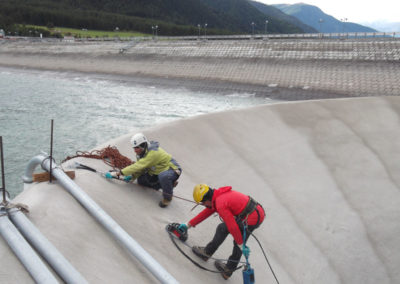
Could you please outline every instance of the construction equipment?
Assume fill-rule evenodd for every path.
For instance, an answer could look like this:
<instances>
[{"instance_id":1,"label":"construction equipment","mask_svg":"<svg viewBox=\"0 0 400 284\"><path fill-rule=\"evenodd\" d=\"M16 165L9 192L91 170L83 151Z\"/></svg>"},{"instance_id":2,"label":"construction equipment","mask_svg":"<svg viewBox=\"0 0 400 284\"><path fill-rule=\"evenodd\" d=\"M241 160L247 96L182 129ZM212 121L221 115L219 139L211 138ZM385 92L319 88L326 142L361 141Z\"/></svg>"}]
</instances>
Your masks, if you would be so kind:
<instances>
[{"instance_id":1,"label":"construction equipment","mask_svg":"<svg viewBox=\"0 0 400 284\"><path fill-rule=\"evenodd\" d=\"M82 163L75 162L74 165L75 168L80 169L88 170L96 173L102 176L102 177L106 177L106 174L108 173L100 171L86 165L80 164ZM122 180L117 177L112 177L113 179Z\"/></svg>"},{"instance_id":2,"label":"construction equipment","mask_svg":"<svg viewBox=\"0 0 400 284\"><path fill-rule=\"evenodd\" d=\"M180 240L184 242L188 239L188 234L187 230L184 230L179 228L180 224L178 223L171 223L167 225L166 228L167 231L172 233L173 234Z\"/></svg>"}]
</instances>

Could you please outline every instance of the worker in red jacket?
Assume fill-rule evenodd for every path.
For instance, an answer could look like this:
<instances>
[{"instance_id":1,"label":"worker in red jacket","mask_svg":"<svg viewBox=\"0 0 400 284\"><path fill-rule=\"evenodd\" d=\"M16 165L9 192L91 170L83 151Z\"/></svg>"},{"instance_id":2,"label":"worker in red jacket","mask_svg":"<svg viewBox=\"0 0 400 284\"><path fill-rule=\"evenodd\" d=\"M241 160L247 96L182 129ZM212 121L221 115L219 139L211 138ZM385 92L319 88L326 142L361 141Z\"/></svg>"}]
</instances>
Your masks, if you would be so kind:
<instances>
[{"instance_id":1,"label":"worker in red jacket","mask_svg":"<svg viewBox=\"0 0 400 284\"><path fill-rule=\"evenodd\" d=\"M230 233L234 238L232 254L226 264L219 260L214 261L216 268L220 271L223 278L228 279L238 266L242 254L248 255L249 251L245 244L247 239L254 230L260 226L264 219L265 213L261 205L245 194L235 191L229 186L213 189L205 184L199 184L194 187L193 194L194 201L207 207L187 223L179 226L181 230L186 230L191 227L195 226L210 216L216 211L224 222L217 226L215 234L212 240L204 247L194 246L192 249L193 253L206 261L210 258ZM243 241L243 234L244 226L246 226L246 239ZM242 244L243 252L240 247Z\"/></svg>"}]
</instances>

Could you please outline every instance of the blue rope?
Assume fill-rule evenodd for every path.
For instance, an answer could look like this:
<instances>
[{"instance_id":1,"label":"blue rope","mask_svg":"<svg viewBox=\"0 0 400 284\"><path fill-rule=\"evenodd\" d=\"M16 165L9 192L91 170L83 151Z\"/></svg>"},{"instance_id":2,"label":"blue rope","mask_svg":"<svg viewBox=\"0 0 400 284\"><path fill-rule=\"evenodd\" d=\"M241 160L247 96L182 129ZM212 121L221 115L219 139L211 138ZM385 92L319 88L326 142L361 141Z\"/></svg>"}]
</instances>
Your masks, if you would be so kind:
<instances>
[{"instance_id":1,"label":"blue rope","mask_svg":"<svg viewBox=\"0 0 400 284\"><path fill-rule=\"evenodd\" d=\"M243 239L242 252L246 247L246 234L247 226L246 222L243 222L243 229L244 227L243 234ZM247 255L245 255L246 261L246 265L248 266L250 265L248 259L249 256Z\"/></svg>"},{"instance_id":2,"label":"blue rope","mask_svg":"<svg viewBox=\"0 0 400 284\"><path fill-rule=\"evenodd\" d=\"M246 222L243 222L244 231L243 232L243 242L242 251L246 250L245 256L246 260L246 266L242 273L243 275L243 283L246 284L254 284L255 282L254 274L254 270L252 269L248 260L250 250L249 249L246 245L246 234L247 226Z\"/></svg>"}]
</instances>

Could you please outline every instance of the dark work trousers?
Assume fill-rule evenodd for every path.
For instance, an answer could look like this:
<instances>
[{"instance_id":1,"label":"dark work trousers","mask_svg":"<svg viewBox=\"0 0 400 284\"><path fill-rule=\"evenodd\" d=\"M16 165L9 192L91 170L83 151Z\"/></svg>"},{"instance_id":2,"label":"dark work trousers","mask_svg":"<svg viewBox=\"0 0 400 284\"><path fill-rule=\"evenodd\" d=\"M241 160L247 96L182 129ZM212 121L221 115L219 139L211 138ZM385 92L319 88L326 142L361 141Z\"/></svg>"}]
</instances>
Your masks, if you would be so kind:
<instances>
[{"instance_id":1,"label":"dark work trousers","mask_svg":"<svg viewBox=\"0 0 400 284\"><path fill-rule=\"evenodd\" d=\"M158 175L150 175L147 173L138 177L137 182L138 180L138 184L158 190L162 187L163 194L163 198L169 200L173 199L172 198L173 192L173 185L175 181L179 178L178 174L172 169L170 169L163 172L162 172Z\"/></svg>"},{"instance_id":2,"label":"dark work trousers","mask_svg":"<svg viewBox=\"0 0 400 284\"><path fill-rule=\"evenodd\" d=\"M214 253L223 242L230 233L225 223L222 223L217 226L215 234L211 242L209 242L205 248L205 252L210 256L214 254ZM242 251L238 244L233 240L233 248L232 253L228 260L227 265L228 270L235 270L239 263L240 259L242 255ZM246 240L244 240L245 244L251 233L252 232L259 227L259 224L257 225L247 226L246 231ZM243 230L244 228L242 220L236 220L241 232L243 238Z\"/></svg>"}]
</instances>

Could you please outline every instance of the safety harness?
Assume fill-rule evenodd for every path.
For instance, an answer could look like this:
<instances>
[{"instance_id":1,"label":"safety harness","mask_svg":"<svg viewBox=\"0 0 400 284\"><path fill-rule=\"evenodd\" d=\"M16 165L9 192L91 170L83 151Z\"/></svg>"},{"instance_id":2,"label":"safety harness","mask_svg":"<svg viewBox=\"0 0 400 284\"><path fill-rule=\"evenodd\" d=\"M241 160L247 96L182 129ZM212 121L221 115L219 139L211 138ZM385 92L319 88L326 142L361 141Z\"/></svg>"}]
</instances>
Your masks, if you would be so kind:
<instances>
[{"instance_id":1,"label":"safety harness","mask_svg":"<svg viewBox=\"0 0 400 284\"><path fill-rule=\"evenodd\" d=\"M254 200L250 195L249 198L249 199L245 207L242 211L237 217L241 219L246 219L248 215L249 215L254 212L259 204L258 202Z\"/></svg>"}]
</instances>

